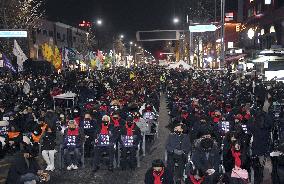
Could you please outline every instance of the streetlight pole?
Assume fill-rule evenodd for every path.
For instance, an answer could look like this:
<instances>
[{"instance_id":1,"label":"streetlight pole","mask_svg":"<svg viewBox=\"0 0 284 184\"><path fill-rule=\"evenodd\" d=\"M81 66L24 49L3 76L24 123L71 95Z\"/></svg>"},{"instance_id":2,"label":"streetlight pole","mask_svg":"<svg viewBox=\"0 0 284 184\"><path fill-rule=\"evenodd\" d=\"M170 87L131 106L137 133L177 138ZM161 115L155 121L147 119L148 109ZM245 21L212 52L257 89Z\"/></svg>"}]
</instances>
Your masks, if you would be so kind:
<instances>
[{"instance_id":1,"label":"streetlight pole","mask_svg":"<svg viewBox=\"0 0 284 184\"><path fill-rule=\"evenodd\" d=\"M224 68L225 60L225 0L221 0L221 51L220 64L220 68Z\"/></svg>"}]
</instances>

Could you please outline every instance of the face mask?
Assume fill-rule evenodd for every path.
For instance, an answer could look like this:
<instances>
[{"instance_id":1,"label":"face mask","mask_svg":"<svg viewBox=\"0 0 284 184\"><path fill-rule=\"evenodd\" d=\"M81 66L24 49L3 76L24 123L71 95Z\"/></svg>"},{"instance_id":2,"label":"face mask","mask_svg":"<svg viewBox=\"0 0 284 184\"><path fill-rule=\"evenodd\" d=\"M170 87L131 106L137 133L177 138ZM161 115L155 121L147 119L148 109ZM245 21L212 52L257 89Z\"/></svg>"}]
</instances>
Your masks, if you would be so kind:
<instances>
[{"instance_id":1,"label":"face mask","mask_svg":"<svg viewBox=\"0 0 284 184\"><path fill-rule=\"evenodd\" d=\"M133 123L131 122L127 122L128 127L131 127Z\"/></svg>"},{"instance_id":2,"label":"face mask","mask_svg":"<svg viewBox=\"0 0 284 184\"><path fill-rule=\"evenodd\" d=\"M103 123L106 127L108 125L108 121L103 121Z\"/></svg>"},{"instance_id":3,"label":"face mask","mask_svg":"<svg viewBox=\"0 0 284 184\"><path fill-rule=\"evenodd\" d=\"M175 134L180 135L183 133L180 131L175 131Z\"/></svg>"},{"instance_id":4,"label":"face mask","mask_svg":"<svg viewBox=\"0 0 284 184\"><path fill-rule=\"evenodd\" d=\"M89 118L85 118L85 121L91 121L91 119Z\"/></svg>"},{"instance_id":5,"label":"face mask","mask_svg":"<svg viewBox=\"0 0 284 184\"><path fill-rule=\"evenodd\" d=\"M161 173L161 171L158 171L154 170L154 172L156 175L160 175Z\"/></svg>"},{"instance_id":6,"label":"face mask","mask_svg":"<svg viewBox=\"0 0 284 184\"><path fill-rule=\"evenodd\" d=\"M213 146L213 140L210 138L206 138L202 140L201 143L201 147L205 149L206 150L210 150Z\"/></svg>"}]
</instances>

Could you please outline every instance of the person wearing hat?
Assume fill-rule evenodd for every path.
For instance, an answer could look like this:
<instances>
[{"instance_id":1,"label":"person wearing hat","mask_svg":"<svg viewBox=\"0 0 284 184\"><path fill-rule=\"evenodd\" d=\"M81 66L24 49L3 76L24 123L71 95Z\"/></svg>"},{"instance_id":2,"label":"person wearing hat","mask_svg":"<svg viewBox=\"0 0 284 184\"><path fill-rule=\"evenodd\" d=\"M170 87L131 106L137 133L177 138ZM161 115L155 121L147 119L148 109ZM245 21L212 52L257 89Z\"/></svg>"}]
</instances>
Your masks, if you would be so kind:
<instances>
[{"instance_id":1,"label":"person wearing hat","mask_svg":"<svg viewBox=\"0 0 284 184\"><path fill-rule=\"evenodd\" d=\"M141 133L140 128L136 125L131 116L130 116L126 118L126 123L120 127L120 140L119 140L121 147L121 166L122 170L125 170L127 166L127 164L128 162L131 169L135 169L137 164L136 156L136 152L138 148L138 144L142 141L142 137ZM129 153L129 159L127 159L128 155L128 151Z\"/></svg>"},{"instance_id":2,"label":"person wearing hat","mask_svg":"<svg viewBox=\"0 0 284 184\"><path fill-rule=\"evenodd\" d=\"M145 175L144 182L146 184L174 184L174 180L172 175L170 171L166 168L162 160L158 159L152 162L152 164L151 168L149 168Z\"/></svg>"},{"instance_id":3,"label":"person wearing hat","mask_svg":"<svg viewBox=\"0 0 284 184\"><path fill-rule=\"evenodd\" d=\"M196 168L200 168L202 172L207 174L206 181L213 184L218 182L218 177L219 167L221 163L221 159L218 148L217 144L214 140L210 132L211 131L204 131L200 138L195 144L196 149L193 151L192 156L192 161Z\"/></svg>"},{"instance_id":4,"label":"person wearing hat","mask_svg":"<svg viewBox=\"0 0 284 184\"><path fill-rule=\"evenodd\" d=\"M68 123L68 128L65 130L63 138L63 145L64 159L66 162L67 166L67 170L69 170L74 169L74 170L78 169L78 166L80 158L80 149L84 143L85 139L84 131L77 125L74 120L70 120Z\"/></svg>"},{"instance_id":5,"label":"person wearing hat","mask_svg":"<svg viewBox=\"0 0 284 184\"><path fill-rule=\"evenodd\" d=\"M43 172L40 168L40 167L32 153L33 152L31 146L27 145L28 146L25 146L22 152L15 160L12 164L9 170L6 182L6 184L19 184L28 183L28 182L32 184L33 183L39 182L40 178L39 177Z\"/></svg>"},{"instance_id":6,"label":"person wearing hat","mask_svg":"<svg viewBox=\"0 0 284 184\"><path fill-rule=\"evenodd\" d=\"M182 125L176 125L173 132L169 135L166 146L167 156L167 165L172 174L176 173L177 177L177 182L181 182L185 165L187 161L187 157L191 149L189 135L183 133L184 131L182 127ZM175 171L175 169L177 163L178 165L177 171Z\"/></svg>"},{"instance_id":7,"label":"person wearing hat","mask_svg":"<svg viewBox=\"0 0 284 184\"><path fill-rule=\"evenodd\" d=\"M113 165L115 149L115 145L117 142L118 138L118 134L119 134L113 124L110 123L110 118L107 114L102 117L102 121L101 125L98 125L98 127L95 132L94 137L95 137L94 156L94 162L93 167L94 165L93 171L94 173L98 171L100 162L101 160L102 153L106 152L108 155L108 169L109 171L113 171Z\"/></svg>"}]
</instances>

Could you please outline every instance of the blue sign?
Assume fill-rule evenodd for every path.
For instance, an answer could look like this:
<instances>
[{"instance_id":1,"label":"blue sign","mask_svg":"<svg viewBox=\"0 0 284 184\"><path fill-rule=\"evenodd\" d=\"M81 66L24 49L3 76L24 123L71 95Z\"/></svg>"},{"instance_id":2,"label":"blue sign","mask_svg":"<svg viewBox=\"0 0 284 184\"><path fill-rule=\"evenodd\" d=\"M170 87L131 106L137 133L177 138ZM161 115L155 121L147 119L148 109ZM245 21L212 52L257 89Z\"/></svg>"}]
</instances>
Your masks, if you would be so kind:
<instances>
[{"instance_id":1,"label":"blue sign","mask_svg":"<svg viewBox=\"0 0 284 184\"><path fill-rule=\"evenodd\" d=\"M27 31L14 31L10 30L12 31L0 31L0 38L27 38L28 34L27 35Z\"/></svg>"},{"instance_id":2,"label":"blue sign","mask_svg":"<svg viewBox=\"0 0 284 184\"><path fill-rule=\"evenodd\" d=\"M189 31L192 32L212 32L216 31L217 27L215 25L209 24L207 25L199 25L189 26Z\"/></svg>"}]
</instances>

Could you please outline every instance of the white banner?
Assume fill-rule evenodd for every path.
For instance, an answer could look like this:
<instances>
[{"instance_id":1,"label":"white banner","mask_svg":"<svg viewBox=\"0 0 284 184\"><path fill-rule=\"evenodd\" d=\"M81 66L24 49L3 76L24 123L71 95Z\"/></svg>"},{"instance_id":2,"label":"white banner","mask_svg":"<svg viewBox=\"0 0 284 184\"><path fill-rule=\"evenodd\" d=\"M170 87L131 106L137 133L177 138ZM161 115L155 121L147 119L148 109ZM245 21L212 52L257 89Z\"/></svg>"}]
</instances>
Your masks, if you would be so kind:
<instances>
[{"instance_id":1,"label":"white banner","mask_svg":"<svg viewBox=\"0 0 284 184\"><path fill-rule=\"evenodd\" d=\"M19 72L23 71L23 63L28 59L24 53L23 52L16 40L14 40L14 44L13 53L17 58L18 70Z\"/></svg>"}]
</instances>

